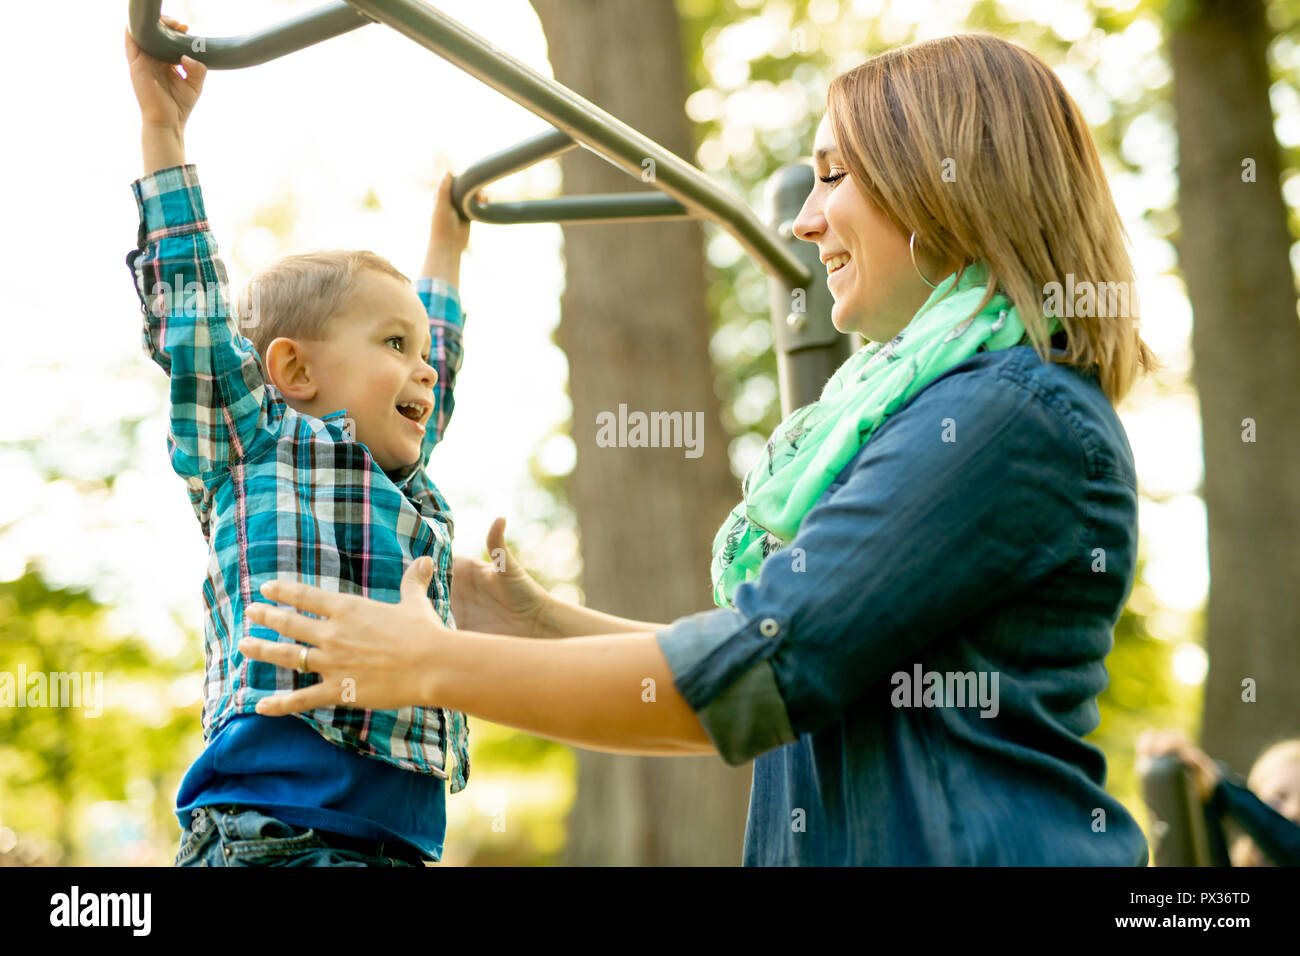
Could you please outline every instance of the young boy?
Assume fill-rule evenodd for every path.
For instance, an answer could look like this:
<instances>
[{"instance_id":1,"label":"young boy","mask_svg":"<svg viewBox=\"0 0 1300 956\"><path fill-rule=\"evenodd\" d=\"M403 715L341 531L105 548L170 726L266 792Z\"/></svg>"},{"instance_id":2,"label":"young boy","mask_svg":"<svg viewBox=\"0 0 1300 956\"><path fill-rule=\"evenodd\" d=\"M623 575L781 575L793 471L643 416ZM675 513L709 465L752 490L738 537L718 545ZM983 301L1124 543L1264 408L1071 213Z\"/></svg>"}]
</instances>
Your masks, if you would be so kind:
<instances>
[{"instance_id":1,"label":"young boy","mask_svg":"<svg viewBox=\"0 0 1300 956\"><path fill-rule=\"evenodd\" d=\"M286 258L254 278L233 319L228 305L226 274L208 225L195 167L185 161L183 128L202 88L206 67L184 57L185 74L143 52L127 33L126 44L133 86L141 108L145 176L131 184L141 215L137 247L127 258L144 309L144 351L170 375L171 410L168 443L173 469L184 478L210 552L205 586L205 749L181 783L176 810L183 832L176 865L418 865L441 858L445 826L444 784L450 750L457 756L450 792L463 790L469 771L466 718L456 711L407 707L393 712L324 707L287 719L258 715L254 707L263 696L316 683L316 676L246 659L236 648L241 636L280 637L250 621L244 612L266 580L289 576L337 591L397 602L403 568L426 553L435 562L429 597L449 627L453 520L446 503L423 466L452 413L454 380L462 359L462 318L456 284L469 229L451 206L449 175L440 182L423 274L414 286L386 260L368 252L324 252Z\"/></svg>"}]
</instances>

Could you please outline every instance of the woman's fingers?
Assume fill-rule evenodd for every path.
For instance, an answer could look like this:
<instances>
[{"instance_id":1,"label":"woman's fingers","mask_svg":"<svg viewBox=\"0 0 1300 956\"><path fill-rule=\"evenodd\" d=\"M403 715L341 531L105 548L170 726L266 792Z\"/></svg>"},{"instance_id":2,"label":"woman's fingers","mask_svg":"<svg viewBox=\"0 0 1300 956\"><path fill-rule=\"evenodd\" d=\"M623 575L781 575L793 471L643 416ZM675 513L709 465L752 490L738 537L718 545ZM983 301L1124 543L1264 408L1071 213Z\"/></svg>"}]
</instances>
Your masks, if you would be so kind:
<instances>
[{"instance_id":1,"label":"woman's fingers","mask_svg":"<svg viewBox=\"0 0 1300 956\"><path fill-rule=\"evenodd\" d=\"M249 658L296 670L301 656L303 644L270 641L258 638L244 637L238 643L239 651ZM327 663L325 652L318 647L312 646L309 653L308 666L314 671Z\"/></svg>"},{"instance_id":2,"label":"woman's fingers","mask_svg":"<svg viewBox=\"0 0 1300 956\"><path fill-rule=\"evenodd\" d=\"M337 706L337 691L322 683L288 693L273 694L258 701L256 709L259 714L270 716L282 716L302 712L320 707L330 707Z\"/></svg>"},{"instance_id":3,"label":"woman's fingers","mask_svg":"<svg viewBox=\"0 0 1300 956\"><path fill-rule=\"evenodd\" d=\"M487 534L487 543L489 555L499 548L505 548L505 543L504 532L507 519L503 516L498 516L494 521Z\"/></svg>"},{"instance_id":4,"label":"woman's fingers","mask_svg":"<svg viewBox=\"0 0 1300 956\"><path fill-rule=\"evenodd\" d=\"M322 622L285 609L262 603L247 605L245 612L250 620L282 635L312 645L318 646L327 638L322 630Z\"/></svg>"},{"instance_id":5,"label":"woman's fingers","mask_svg":"<svg viewBox=\"0 0 1300 956\"><path fill-rule=\"evenodd\" d=\"M356 600L351 596L331 592L299 582L274 579L262 583L260 590L263 595L278 602L290 605L298 610L328 617L341 613L349 600Z\"/></svg>"},{"instance_id":6,"label":"woman's fingers","mask_svg":"<svg viewBox=\"0 0 1300 956\"><path fill-rule=\"evenodd\" d=\"M401 580L399 589L402 600L427 601L428 589L432 577L433 565L433 559L428 556L423 556L410 564L405 571Z\"/></svg>"}]
</instances>

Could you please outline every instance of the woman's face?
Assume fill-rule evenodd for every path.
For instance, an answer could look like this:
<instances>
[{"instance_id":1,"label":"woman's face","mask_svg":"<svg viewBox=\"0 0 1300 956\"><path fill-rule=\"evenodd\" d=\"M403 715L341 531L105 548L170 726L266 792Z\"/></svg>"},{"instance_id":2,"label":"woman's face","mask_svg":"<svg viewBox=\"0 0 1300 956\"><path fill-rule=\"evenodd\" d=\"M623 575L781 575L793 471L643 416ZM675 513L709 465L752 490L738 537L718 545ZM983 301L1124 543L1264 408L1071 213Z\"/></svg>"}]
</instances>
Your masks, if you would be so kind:
<instances>
[{"instance_id":1,"label":"woman's face","mask_svg":"<svg viewBox=\"0 0 1300 956\"><path fill-rule=\"evenodd\" d=\"M858 332L873 341L888 341L904 328L933 291L924 283L910 259L909 234L902 234L853 181L833 139L828 116L818 126L814 146L814 169L817 179L794 224L794 234L802 240L817 243L820 259L828 268L827 284L833 298L832 323L841 332ZM953 270L942 272L918 253L917 262L933 283Z\"/></svg>"}]
</instances>

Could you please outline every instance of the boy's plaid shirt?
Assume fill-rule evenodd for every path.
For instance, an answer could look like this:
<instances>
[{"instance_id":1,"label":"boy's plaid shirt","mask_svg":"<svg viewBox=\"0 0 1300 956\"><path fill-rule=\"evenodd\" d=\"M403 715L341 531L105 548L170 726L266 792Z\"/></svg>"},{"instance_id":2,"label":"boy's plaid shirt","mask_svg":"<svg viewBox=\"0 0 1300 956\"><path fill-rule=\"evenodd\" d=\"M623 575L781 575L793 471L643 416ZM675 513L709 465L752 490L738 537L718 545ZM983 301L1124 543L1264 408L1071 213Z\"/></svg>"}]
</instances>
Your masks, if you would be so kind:
<instances>
[{"instance_id":1,"label":"boy's plaid shirt","mask_svg":"<svg viewBox=\"0 0 1300 956\"><path fill-rule=\"evenodd\" d=\"M170 375L169 453L174 470L186 480L190 499L210 550L205 586L205 698L201 721L207 741L235 714L254 713L257 701L273 693L311 685L320 677L245 658L236 647L242 635L289 641L247 619L243 612L264 581L284 577L338 592L398 603L402 573L410 562L428 553L436 565L429 596L443 621L454 627L450 606L452 513L423 467L452 414L454 381L462 360L462 315L456 289L444 280L420 278L414 288L430 314L431 364L436 365L435 408L425 432L420 461L401 474L381 472L363 445L352 440L352 422L341 409L320 420L294 411L268 381L254 345L238 331L229 304L226 272L208 224L194 164L163 169L132 183L141 219L136 249L127 256L144 314L143 343L146 353ZM329 741L403 768L448 778L447 750L457 755L450 793L464 789L469 770L466 716L453 710L408 707L393 711L322 707L299 715Z\"/></svg>"}]
</instances>

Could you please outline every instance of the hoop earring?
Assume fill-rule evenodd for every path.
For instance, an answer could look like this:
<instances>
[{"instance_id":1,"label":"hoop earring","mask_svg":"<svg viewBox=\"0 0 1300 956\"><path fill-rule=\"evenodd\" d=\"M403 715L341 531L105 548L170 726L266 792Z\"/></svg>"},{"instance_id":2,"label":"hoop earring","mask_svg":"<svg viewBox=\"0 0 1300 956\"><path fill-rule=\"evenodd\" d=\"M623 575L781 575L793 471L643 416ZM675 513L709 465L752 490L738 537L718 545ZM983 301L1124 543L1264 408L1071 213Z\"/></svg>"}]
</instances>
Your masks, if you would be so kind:
<instances>
[{"instance_id":1,"label":"hoop earring","mask_svg":"<svg viewBox=\"0 0 1300 956\"><path fill-rule=\"evenodd\" d=\"M932 283L926 278L917 265L915 253L915 242L916 234L913 230L909 244L909 250L914 268L920 278L932 289L937 289L937 285Z\"/></svg>"}]
</instances>

